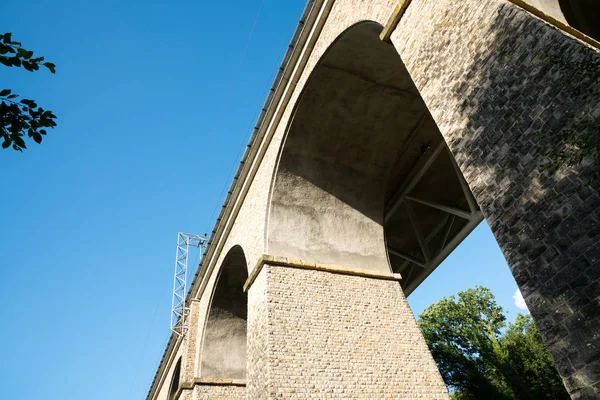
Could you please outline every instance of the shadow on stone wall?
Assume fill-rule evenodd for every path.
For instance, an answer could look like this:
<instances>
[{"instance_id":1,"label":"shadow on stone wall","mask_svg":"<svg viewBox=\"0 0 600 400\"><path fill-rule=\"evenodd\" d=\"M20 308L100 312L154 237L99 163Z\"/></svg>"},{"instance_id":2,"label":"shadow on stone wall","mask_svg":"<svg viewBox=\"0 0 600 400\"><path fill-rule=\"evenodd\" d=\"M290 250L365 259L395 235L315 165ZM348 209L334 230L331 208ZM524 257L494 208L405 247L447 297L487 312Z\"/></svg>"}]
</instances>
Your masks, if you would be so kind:
<instances>
[{"instance_id":1,"label":"shadow on stone wall","mask_svg":"<svg viewBox=\"0 0 600 400\"><path fill-rule=\"evenodd\" d=\"M600 228L600 183L596 176L600 166L598 159L586 158L580 165L553 170L542 168L553 160L548 155L569 151L569 138L587 138L597 146L600 121L600 54L512 5L504 4L486 33L493 37L494 49L480 48L473 56L473 64L460 84L453 88L455 96L464 99L460 105L460 114L468 116L462 132L451 137L448 143L467 179L505 256L530 310L554 358L557 368L574 398L596 398L600 392L591 385L600 380Z\"/></svg>"}]
</instances>

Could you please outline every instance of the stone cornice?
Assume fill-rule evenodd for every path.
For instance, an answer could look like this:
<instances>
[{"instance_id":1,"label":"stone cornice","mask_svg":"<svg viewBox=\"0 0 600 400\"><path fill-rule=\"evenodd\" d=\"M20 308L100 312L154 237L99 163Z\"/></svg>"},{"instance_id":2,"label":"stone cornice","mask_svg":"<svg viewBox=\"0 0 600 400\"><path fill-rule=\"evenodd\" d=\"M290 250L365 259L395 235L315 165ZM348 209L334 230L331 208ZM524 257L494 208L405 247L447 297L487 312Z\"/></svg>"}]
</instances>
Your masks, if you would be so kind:
<instances>
[{"instance_id":1,"label":"stone cornice","mask_svg":"<svg viewBox=\"0 0 600 400\"><path fill-rule=\"evenodd\" d=\"M362 269L355 269L333 264L323 264L297 259L265 254L260 257L244 285L244 291L247 292L261 271L264 265L306 269L338 274L361 277L373 279L398 281L402 280L400 274L384 274Z\"/></svg>"},{"instance_id":2,"label":"stone cornice","mask_svg":"<svg viewBox=\"0 0 600 400\"><path fill-rule=\"evenodd\" d=\"M173 395L174 399L179 399L181 395L184 391L188 391L193 390L196 385L203 386L229 386L246 387L246 380L236 379L220 379L216 378L212 379L204 378L195 378L194 382L190 384L182 384L178 389L174 396Z\"/></svg>"}]
</instances>

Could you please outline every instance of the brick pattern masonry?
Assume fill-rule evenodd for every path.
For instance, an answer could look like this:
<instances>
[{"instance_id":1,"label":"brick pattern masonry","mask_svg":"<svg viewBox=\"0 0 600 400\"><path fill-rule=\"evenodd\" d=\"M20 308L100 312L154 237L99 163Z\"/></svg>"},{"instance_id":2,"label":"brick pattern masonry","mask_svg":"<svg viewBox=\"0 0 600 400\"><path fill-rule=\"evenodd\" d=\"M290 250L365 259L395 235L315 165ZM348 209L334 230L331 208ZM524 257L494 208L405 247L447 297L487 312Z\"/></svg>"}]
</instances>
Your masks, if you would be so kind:
<instances>
[{"instance_id":1,"label":"brick pattern masonry","mask_svg":"<svg viewBox=\"0 0 600 400\"><path fill-rule=\"evenodd\" d=\"M447 391L424 341L398 282L313 270L265 264L249 291L252 319L249 323L250 341L261 344L260 349L250 343L248 391L249 398L256 399L412 399L416 398L448 399Z\"/></svg>"},{"instance_id":2,"label":"brick pattern masonry","mask_svg":"<svg viewBox=\"0 0 600 400\"><path fill-rule=\"evenodd\" d=\"M246 400L246 390L245 386L225 385L195 385L193 399L196 400Z\"/></svg>"}]
</instances>

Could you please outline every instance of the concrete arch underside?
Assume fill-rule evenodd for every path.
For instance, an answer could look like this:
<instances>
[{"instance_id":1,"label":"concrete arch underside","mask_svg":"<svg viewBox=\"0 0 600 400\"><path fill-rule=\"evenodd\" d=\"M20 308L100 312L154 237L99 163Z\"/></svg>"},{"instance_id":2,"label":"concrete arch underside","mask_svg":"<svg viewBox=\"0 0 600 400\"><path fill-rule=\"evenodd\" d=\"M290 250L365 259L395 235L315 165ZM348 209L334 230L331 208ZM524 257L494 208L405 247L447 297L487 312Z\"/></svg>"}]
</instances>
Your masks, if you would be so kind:
<instances>
[{"instance_id":1,"label":"concrete arch underside","mask_svg":"<svg viewBox=\"0 0 600 400\"><path fill-rule=\"evenodd\" d=\"M268 245L269 253L311 261L385 273L401 273L403 290L408 294L421 283L482 219L481 213L437 126L392 44L379 40L383 26L373 22L362 22L348 29L329 49L310 78L297 105L282 147L271 197Z\"/></svg>"},{"instance_id":2,"label":"concrete arch underside","mask_svg":"<svg viewBox=\"0 0 600 400\"><path fill-rule=\"evenodd\" d=\"M215 254L193 292L204 311L227 249L238 243L244 248L248 267L247 399L306 397L328 391L329 372L357 385L337 386L341 398L415 398L445 398L445 393L404 298L446 254L484 215L494 233L572 397L597 399L600 361L599 255L600 188L595 183L582 191L577 188L592 172L590 164L551 173L541 169L551 148L547 138L569 129L583 133L598 126L600 83L584 70L584 63L600 63L598 51L506 0L412 0L386 42L375 42L379 30L393 18L397 2L389 0L317 1L283 83L277 90L280 94L243 175ZM174 344L198 350L183 358L182 373L194 378L186 359L198 367L199 342ZM406 361L424 381L400 370L388 356ZM315 362L329 352L350 366ZM175 362L165 362L164 382ZM405 377L403 381L388 379L386 374ZM377 391L378 382L386 382L387 388ZM200 312L195 323L205 326ZM399 285L392 273L402 274Z\"/></svg>"}]
</instances>

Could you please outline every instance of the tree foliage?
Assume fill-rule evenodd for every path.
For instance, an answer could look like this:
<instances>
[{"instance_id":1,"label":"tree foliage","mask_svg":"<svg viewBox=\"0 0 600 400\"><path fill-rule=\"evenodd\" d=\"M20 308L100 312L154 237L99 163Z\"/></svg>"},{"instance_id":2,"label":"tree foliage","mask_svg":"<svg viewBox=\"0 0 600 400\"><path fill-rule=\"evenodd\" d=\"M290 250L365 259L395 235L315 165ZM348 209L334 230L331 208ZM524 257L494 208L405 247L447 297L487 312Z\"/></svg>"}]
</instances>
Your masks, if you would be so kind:
<instances>
[{"instance_id":1,"label":"tree foliage","mask_svg":"<svg viewBox=\"0 0 600 400\"><path fill-rule=\"evenodd\" d=\"M43 135L47 133L46 129L55 127L56 116L50 111L38 106L34 100L26 99L19 99L19 95L15 94L9 89L0 89L0 135L3 149L11 147L15 150L21 151L27 147L24 139L26 135L37 143L41 143ZM21 43L12 40L12 33L0 34L0 63L8 67L21 67L31 72L39 70L41 65L55 74L55 64L48 62L44 62L44 57L33 57L34 52L21 47Z\"/></svg>"},{"instance_id":2,"label":"tree foliage","mask_svg":"<svg viewBox=\"0 0 600 400\"><path fill-rule=\"evenodd\" d=\"M560 378L554 367L550 356L535 325L529 316L519 314L514 323L507 324L502 308L497 304L489 288L477 287L442 300L426 309L419 317L419 325L446 384L452 394L452 399L461 400L488 399L492 400L565 399L569 398Z\"/></svg>"}]
</instances>

